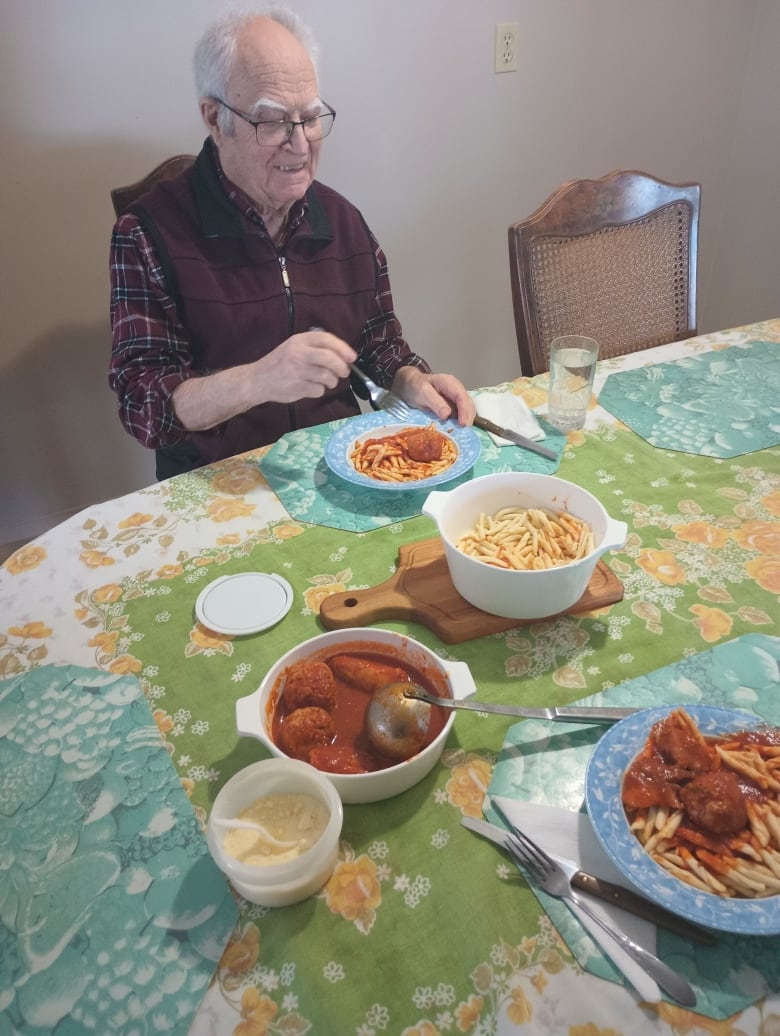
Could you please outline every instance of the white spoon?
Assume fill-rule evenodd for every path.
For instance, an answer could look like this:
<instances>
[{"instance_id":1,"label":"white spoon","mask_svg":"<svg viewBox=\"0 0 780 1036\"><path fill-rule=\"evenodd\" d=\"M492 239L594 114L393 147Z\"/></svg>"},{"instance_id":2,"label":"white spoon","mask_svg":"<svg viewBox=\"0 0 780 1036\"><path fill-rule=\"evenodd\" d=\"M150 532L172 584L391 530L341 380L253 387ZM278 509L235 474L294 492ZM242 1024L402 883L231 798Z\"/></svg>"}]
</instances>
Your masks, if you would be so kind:
<instances>
[{"instance_id":1,"label":"white spoon","mask_svg":"<svg viewBox=\"0 0 780 1036\"><path fill-rule=\"evenodd\" d=\"M222 828L234 828L239 829L252 830L258 833L273 847L283 849L292 848L298 846L299 841L282 841L276 838L263 826L256 822L238 819L219 818L212 821L214 826Z\"/></svg>"}]
</instances>

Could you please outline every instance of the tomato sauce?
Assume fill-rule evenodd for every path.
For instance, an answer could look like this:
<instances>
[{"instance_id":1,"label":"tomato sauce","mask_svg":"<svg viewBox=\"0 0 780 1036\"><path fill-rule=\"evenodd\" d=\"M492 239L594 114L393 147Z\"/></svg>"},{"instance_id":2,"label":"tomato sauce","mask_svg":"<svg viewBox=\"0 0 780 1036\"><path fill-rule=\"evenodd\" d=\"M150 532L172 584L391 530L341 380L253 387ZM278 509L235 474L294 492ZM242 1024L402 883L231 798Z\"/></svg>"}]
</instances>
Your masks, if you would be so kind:
<instances>
[{"instance_id":1,"label":"tomato sauce","mask_svg":"<svg viewBox=\"0 0 780 1036\"><path fill-rule=\"evenodd\" d=\"M342 774L372 772L396 765L399 761L382 756L370 745L364 729L365 713L374 690L389 683L407 680L438 696L451 697L444 677L437 671L414 667L400 656L388 651L377 651L374 644L346 643L324 653L320 652L295 663L280 674L269 697L268 710L269 718L268 727L273 741L288 754L303 759L322 771ZM325 742L314 746L302 745L300 751L291 751L284 725L296 711L285 702L284 687L287 680L298 668L315 662L327 664L333 674L336 701L326 709L332 720L333 735ZM431 705L431 722L423 748L438 736L448 719L449 711Z\"/></svg>"},{"instance_id":2,"label":"tomato sauce","mask_svg":"<svg viewBox=\"0 0 780 1036\"><path fill-rule=\"evenodd\" d=\"M704 736L684 718L683 710L677 710L652 727L642 750L625 772L622 789L622 801L629 812L657 805L671 809L682 808L686 811L685 832L691 841L699 839L710 848L746 825L743 801L764 802L770 795L769 791L743 772L730 768L716 750L716 746L736 752L758 746L780 747L780 730L770 727L738 731L717 736ZM721 831L709 820L706 809L701 806L694 808L693 797L685 792L698 784L702 787L700 799L719 802Z\"/></svg>"}]
</instances>

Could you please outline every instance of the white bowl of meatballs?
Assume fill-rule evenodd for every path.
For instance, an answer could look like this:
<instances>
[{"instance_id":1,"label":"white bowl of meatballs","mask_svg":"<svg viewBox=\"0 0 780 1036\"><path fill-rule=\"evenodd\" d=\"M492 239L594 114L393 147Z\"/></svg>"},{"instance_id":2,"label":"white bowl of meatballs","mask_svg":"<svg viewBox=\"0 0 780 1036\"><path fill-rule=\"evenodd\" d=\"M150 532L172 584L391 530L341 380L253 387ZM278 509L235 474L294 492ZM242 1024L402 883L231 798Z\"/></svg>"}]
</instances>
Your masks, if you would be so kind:
<instances>
[{"instance_id":1,"label":"white bowl of meatballs","mask_svg":"<svg viewBox=\"0 0 780 1036\"><path fill-rule=\"evenodd\" d=\"M415 684L438 696L463 699L475 694L476 686L466 663L441 659L428 648L410 637L383 629L355 628L323 633L291 649L274 664L254 693L236 701L236 721L238 734L257 738L274 756L301 759L322 772L332 782L344 803L365 803L385 800L411 788L426 776L438 762L454 722L455 711L432 705L426 731L408 731L408 743L398 742L391 757L378 747L366 731L365 714L377 691L391 684Z\"/></svg>"}]
</instances>

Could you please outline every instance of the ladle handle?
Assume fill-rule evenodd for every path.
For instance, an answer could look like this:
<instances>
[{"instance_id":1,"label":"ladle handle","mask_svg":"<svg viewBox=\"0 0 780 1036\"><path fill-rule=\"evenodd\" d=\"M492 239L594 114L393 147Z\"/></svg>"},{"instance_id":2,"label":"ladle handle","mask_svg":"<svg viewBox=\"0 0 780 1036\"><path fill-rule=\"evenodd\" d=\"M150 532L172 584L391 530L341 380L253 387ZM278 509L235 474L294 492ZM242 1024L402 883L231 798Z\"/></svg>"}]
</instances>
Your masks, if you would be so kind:
<instances>
[{"instance_id":1,"label":"ladle handle","mask_svg":"<svg viewBox=\"0 0 780 1036\"><path fill-rule=\"evenodd\" d=\"M513 716L524 718L533 718L579 722L615 722L635 713L640 710L635 708L615 707L616 708L579 706L527 707L480 702L472 700L460 700L438 697L421 690L407 690L406 695L444 708L459 709Z\"/></svg>"}]
</instances>

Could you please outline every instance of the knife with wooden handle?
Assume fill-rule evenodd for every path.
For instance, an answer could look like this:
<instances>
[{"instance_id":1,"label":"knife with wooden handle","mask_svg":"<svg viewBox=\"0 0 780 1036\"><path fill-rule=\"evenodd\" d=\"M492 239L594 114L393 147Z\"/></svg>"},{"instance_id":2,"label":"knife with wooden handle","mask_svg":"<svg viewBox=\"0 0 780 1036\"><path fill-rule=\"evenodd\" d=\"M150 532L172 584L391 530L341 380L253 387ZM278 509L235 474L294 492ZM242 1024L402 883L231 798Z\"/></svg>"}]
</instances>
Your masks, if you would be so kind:
<instances>
[{"instance_id":1,"label":"knife with wooden handle","mask_svg":"<svg viewBox=\"0 0 780 1036\"><path fill-rule=\"evenodd\" d=\"M486 418L477 415L474 420L475 426L499 436L521 447L548 459L557 460L559 456L555 451L540 445L534 441L511 430L503 428Z\"/></svg>"},{"instance_id":2,"label":"knife with wooden handle","mask_svg":"<svg viewBox=\"0 0 780 1036\"><path fill-rule=\"evenodd\" d=\"M568 876L572 886L595 897L702 945L713 946L717 940L712 933L668 911L624 886L613 883L576 869ZM463 826L486 838L502 848L505 848L506 831L497 825L475 818L465 816L460 819Z\"/></svg>"}]
</instances>

